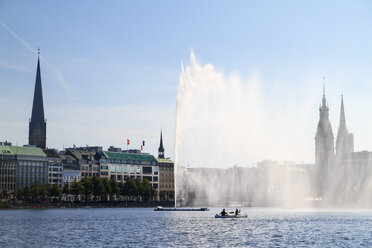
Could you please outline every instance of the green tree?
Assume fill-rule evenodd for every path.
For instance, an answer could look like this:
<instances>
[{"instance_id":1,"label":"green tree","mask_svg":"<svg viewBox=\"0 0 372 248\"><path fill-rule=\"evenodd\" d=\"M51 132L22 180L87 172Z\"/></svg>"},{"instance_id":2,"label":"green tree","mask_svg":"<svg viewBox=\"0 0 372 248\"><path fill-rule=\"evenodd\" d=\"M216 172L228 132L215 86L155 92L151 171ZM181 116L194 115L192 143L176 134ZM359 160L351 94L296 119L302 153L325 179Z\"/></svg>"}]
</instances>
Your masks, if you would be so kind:
<instances>
[{"instance_id":1,"label":"green tree","mask_svg":"<svg viewBox=\"0 0 372 248\"><path fill-rule=\"evenodd\" d=\"M80 195L84 193L84 187L82 183L83 182L78 182L75 180L72 184L71 190L72 194L74 194L76 198Z\"/></svg>"},{"instance_id":2,"label":"green tree","mask_svg":"<svg viewBox=\"0 0 372 248\"><path fill-rule=\"evenodd\" d=\"M20 190L17 190L15 195L16 195L17 200L19 200L24 199L23 194L24 196L23 189L18 189Z\"/></svg>"},{"instance_id":3,"label":"green tree","mask_svg":"<svg viewBox=\"0 0 372 248\"><path fill-rule=\"evenodd\" d=\"M8 190L4 189L1 193L1 198L4 199L8 199L10 196L10 194Z\"/></svg>"},{"instance_id":4,"label":"green tree","mask_svg":"<svg viewBox=\"0 0 372 248\"><path fill-rule=\"evenodd\" d=\"M66 181L63 187L62 193L65 195L69 195L70 193L70 187L68 181Z\"/></svg>"},{"instance_id":5,"label":"green tree","mask_svg":"<svg viewBox=\"0 0 372 248\"><path fill-rule=\"evenodd\" d=\"M24 187L22 191L23 195L23 199L26 201L29 201L32 196L31 191L31 187L29 186L25 186L27 187Z\"/></svg>"},{"instance_id":6,"label":"green tree","mask_svg":"<svg viewBox=\"0 0 372 248\"><path fill-rule=\"evenodd\" d=\"M101 178L104 187L104 191L106 196L109 195L110 197L110 202L111 200L112 194L112 190L111 185L108 179L107 178L103 178L102 180Z\"/></svg>"},{"instance_id":7,"label":"green tree","mask_svg":"<svg viewBox=\"0 0 372 248\"><path fill-rule=\"evenodd\" d=\"M116 180L112 178L109 181L111 189L110 201L112 197L114 195L118 196L120 193L120 186ZM123 183L121 182L120 182L121 184Z\"/></svg>"},{"instance_id":8,"label":"green tree","mask_svg":"<svg viewBox=\"0 0 372 248\"><path fill-rule=\"evenodd\" d=\"M133 191L134 191L134 195L136 198L136 200L137 202L139 198L141 201L141 197L143 193L142 182L140 178L138 176L135 180L135 187Z\"/></svg>"},{"instance_id":9,"label":"green tree","mask_svg":"<svg viewBox=\"0 0 372 248\"><path fill-rule=\"evenodd\" d=\"M50 195L53 197L60 199L62 196L62 192L60 188L57 184L53 184L50 191Z\"/></svg>"},{"instance_id":10,"label":"green tree","mask_svg":"<svg viewBox=\"0 0 372 248\"><path fill-rule=\"evenodd\" d=\"M43 184L45 185L41 185L39 191L39 195L42 201L44 201L50 197L50 185L48 184Z\"/></svg>"},{"instance_id":11,"label":"green tree","mask_svg":"<svg viewBox=\"0 0 372 248\"><path fill-rule=\"evenodd\" d=\"M95 200L96 200L98 196L102 196L106 193L105 190L104 183L103 185L102 179L99 178L95 176L95 177L92 178L93 188L93 194L95 198Z\"/></svg>"},{"instance_id":12,"label":"green tree","mask_svg":"<svg viewBox=\"0 0 372 248\"><path fill-rule=\"evenodd\" d=\"M152 187L150 183L146 177L143 181L142 179L141 188L141 192L142 190L141 194L145 202L149 201L152 195L151 194Z\"/></svg>"},{"instance_id":13,"label":"green tree","mask_svg":"<svg viewBox=\"0 0 372 248\"><path fill-rule=\"evenodd\" d=\"M84 177L81 181L82 184L84 189L84 197L86 202L87 200L88 199L91 194L92 196L93 190L93 186L92 179Z\"/></svg>"},{"instance_id":14,"label":"green tree","mask_svg":"<svg viewBox=\"0 0 372 248\"><path fill-rule=\"evenodd\" d=\"M38 183L34 183L31 187L31 195L32 201L34 201L40 197L40 193L41 187Z\"/></svg>"}]
</instances>

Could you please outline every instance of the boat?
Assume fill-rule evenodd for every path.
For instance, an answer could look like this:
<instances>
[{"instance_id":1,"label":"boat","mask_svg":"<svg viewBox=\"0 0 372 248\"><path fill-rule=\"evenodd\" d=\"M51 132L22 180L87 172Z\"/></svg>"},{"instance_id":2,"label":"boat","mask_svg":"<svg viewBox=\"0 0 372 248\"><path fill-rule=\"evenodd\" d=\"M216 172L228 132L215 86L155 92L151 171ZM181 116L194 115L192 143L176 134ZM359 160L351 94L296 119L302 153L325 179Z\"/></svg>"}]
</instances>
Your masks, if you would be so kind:
<instances>
[{"instance_id":1,"label":"boat","mask_svg":"<svg viewBox=\"0 0 372 248\"><path fill-rule=\"evenodd\" d=\"M215 218L247 218L247 214L242 214L234 215L236 214L230 215L226 215L222 216L221 214L217 214L216 213Z\"/></svg>"},{"instance_id":2,"label":"boat","mask_svg":"<svg viewBox=\"0 0 372 248\"><path fill-rule=\"evenodd\" d=\"M164 208L160 206L157 207L153 210L156 211L209 211L209 209L207 208Z\"/></svg>"}]
</instances>

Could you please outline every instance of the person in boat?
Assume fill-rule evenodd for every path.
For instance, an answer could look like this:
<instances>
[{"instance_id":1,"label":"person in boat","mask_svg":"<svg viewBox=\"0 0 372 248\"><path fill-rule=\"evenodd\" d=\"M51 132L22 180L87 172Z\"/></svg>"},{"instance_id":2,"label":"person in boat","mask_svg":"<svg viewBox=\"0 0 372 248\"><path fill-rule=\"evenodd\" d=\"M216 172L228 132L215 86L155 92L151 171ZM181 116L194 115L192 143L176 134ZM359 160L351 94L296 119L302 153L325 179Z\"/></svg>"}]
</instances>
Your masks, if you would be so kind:
<instances>
[{"instance_id":1,"label":"person in boat","mask_svg":"<svg viewBox=\"0 0 372 248\"><path fill-rule=\"evenodd\" d=\"M221 213L220 212L221 216L226 216L227 214L227 213L224 208Z\"/></svg>"},{"instance_id":2,"label":"person in boat","mask_svg":"<svg viewBox=\"0 0 372 248\"><path fill-rule=\"evenodd\" d=\"M240 211L237 209L235 211L235 215L238 215Z\"/></svg>"}]
</instances>

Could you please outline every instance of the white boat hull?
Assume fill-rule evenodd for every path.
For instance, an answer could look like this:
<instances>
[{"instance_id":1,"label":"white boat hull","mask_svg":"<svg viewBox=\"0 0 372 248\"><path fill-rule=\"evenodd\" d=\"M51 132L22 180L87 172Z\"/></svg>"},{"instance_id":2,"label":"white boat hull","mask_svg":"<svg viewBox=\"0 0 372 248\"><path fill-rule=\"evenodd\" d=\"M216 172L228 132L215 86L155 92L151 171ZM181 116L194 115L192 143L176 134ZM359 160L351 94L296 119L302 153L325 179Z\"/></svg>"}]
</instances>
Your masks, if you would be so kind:
<instances>
[{"instance_id":1,"label":"white boat hull","mask_svg":"<svg viewBox=\"0 0 372 248\"><path fill-rule=\"evenodd\" d=\"M217 214L216 213L215 218L247 218L247 215L246 214L242 215L227 215L223 216L219 214Z\"/></svg>"}]
</instances>

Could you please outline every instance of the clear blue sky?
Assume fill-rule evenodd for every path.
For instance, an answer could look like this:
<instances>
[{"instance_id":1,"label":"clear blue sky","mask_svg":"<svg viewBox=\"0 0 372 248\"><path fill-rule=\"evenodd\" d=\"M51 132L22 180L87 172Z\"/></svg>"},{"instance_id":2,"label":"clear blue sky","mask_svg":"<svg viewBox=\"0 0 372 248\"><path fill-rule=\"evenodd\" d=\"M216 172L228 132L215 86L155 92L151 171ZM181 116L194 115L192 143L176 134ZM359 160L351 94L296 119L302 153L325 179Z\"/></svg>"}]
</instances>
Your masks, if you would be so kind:
<instances>
[{"instance_id":1,"label":"clear blue sky","mask_svg":"<svg viewBox=\"0 0 372 248\"><path fill-rule=\"evenodd\" d=\"M227 73L238 72L243 79L249 76L252 70L258 68L267 93L267 107L272 99L296 98L307 83L318 80L319 85L313 89L320 98L308 100L314 109L308 143L312 147L317 123L323 75L327 78L327 94L331 112L333 131L337 133L340 94L344 92L348 127L355 135L356 150L372 149L372 107L372 82L372 3L368 1L284 1L12 1L2 0L0 7L0 140L9 140L20 145L28 142L28 118L30 118L37 57L27 46L36 49L40 46L43 59L41 65L45 110L47 121L47 145L61 149L63 145L113 145L122 147L126 138L132 139L132 148L137 148L143 139L147 141L146 152L156 153L161 127L164 132L166 155L173 156L173 141L175 104L178 80L181 69L181 59L187 63L192 49L203 63L211 63L220 71ZM284 92L273 92L270 88L279 81ZM287 108L295 109L295 105Z\"/></svg>"}]
</instances>

